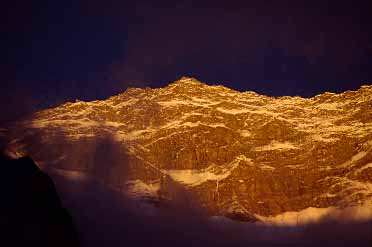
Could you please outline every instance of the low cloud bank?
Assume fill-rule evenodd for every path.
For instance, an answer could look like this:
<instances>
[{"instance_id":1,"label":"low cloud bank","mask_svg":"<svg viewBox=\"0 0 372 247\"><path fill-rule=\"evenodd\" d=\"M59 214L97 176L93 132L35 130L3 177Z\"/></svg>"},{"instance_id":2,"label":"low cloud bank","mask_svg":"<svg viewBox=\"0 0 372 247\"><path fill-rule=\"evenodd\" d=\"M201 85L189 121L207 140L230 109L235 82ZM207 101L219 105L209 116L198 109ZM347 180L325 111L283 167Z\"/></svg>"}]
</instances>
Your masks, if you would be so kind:
<instances>
[{"instance_id":1,"label":"low cloud bank","mask_svg":"<svg viewBox=\"0 0 372 247\"><path fill-rule=\"evenodd\" d=\"M64 205L71 214L78 231L82 245L87 247L104 246L204 246L239 246L353 246L372 247L372 222L371 217L372 205L366 205L361 208L351 208L341 211L335 208L321 209L310 208L299 212L289 212L273 217L260 217L264 223L257 224L239 223L223 217L216 217L208 218L200 211L192 206L191 197L181 184L174 181L169 191L174 197L172 201L159 206L144 203L123 194L106 186L109 182L125 184L127 169L125 152L117 146L110 135L104 135L89 146L85 145L80 147L68 145L63 133L60 133L60 146L51 147L50 151L56 148L66 148L65 153L75 152L86 159L72 159L65 161L67 168L73 167L68 161L75 161L81 170L64 170L65 166L58 166L53 162L53 166L43 165L44 170L51 175ZM91 162L85 169L93 176L98 177L99 181L92 179L84 171L82 161ZM32 137L34 143L38 143L42 138L37 135ZM48 157L54 155L47 152Z\"/></svg>"},{"instance_id":2,"label":"low cloud bank","mask_svg":"<svg viewBox=\"0 0 372 247\"><path fill-rule=\"evenodd\" d=\"M342 216L340 221L337 217L341 214L336 210L330 210L315 222L299 224L279 224L272 218L270 224L252 224L240 223L219 217L207 218L199 211L191 207L187 201L187 197L181 193L175 202L159 207L152 206L127 197L120 193L107 187L101 183L87 177L77 176L73 177L60 174L51 173L65 207L69 209L77 226L83 246L204 246L337 246L372 246L372 221L362 217L357 221L350 221L351 217ZM293 220L295 216L289 214L289 218Z\"/></svg>"}]
</instances>

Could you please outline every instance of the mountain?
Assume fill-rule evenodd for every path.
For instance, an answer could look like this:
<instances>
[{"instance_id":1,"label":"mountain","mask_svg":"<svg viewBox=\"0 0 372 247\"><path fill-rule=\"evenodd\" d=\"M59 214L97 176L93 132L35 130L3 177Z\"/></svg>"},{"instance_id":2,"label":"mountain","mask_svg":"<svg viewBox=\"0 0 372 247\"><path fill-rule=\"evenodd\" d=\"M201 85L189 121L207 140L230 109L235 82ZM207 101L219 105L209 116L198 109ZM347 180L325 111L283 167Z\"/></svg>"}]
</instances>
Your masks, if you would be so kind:
<instances>
[{"instance_id":1,"label":"mountain","mask_svg":"<svg viewBox=\"0 0 372 247\"><path fill-rule=\"evenodd\" d=\"M130 88L120 94L104 100L85 102L78 100L38 112L30 118L9 127L7 151L15 156L30 154L42 169L55 171L73 177L87 175L95 177L107 185L139 198L148 198L152 201L185 197L187 202L200 208L209 215L222 215L242 221L254 221L261 216L272 217L291 211L299 211L311 208L345 207L365 204L372 200L372 86L362 86L358 91L348 91L338 94L326 92L311 98L291 97L270 97L252 92L240 92L218 85L207 85L193 78L184 77L163 88Z\"/></svg>"}]
</instances>

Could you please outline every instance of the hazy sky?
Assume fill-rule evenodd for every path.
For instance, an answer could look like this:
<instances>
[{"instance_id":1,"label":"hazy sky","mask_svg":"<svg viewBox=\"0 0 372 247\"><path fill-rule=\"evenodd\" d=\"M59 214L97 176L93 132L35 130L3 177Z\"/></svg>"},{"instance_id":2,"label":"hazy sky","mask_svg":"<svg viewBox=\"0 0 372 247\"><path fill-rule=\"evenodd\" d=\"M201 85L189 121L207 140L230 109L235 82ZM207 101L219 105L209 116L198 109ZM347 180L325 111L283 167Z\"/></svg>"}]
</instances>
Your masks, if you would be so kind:
<instances>
[{"instance_id":1,"label":"hazy sky","mask_svg":"<svg viewBox=\"0 0 372 247\"><path fill-rule=\"evenodd\" d=\"M239 90L251 90L270 95L300 95L308 97L324 91L338 92L357 88L362 84L372 84L372 26L370 14L371 6L350 1L348 5L342 5L341 1L318 1L309 1L305 4L299 1L101 1L13 1L2 7L6 37L2 47L5 51L2 64L4 69L1 89L2 119L13 118L42 107L51 106L77 98L85 100L101 99L125 90L129 85L159 87L184 76L193 76L210 84L218 83Z\"/></svg>"}]
</instances>

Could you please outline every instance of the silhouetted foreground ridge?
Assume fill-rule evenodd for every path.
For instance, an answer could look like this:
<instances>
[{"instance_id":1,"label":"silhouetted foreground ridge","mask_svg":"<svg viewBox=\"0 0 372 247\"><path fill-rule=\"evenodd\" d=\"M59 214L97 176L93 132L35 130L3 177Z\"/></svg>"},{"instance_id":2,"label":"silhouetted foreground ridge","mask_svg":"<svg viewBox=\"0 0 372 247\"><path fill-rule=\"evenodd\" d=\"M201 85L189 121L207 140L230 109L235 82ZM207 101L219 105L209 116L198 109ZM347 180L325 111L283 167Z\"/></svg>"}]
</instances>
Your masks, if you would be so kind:
<instances>
[{"instance_id":1,"label":"silhouetted foreground ridge","mask_svg":"<svg viewBox=\"0 0 372 247\"><path fill-rule=\"evenodd\" d=\"M1 234L2 236L0 246L36 246L40 247L47 246L66 246L70 247L79 246L78 235L70 215L65 208L63 208L53 182L50 177L41 171L36 165L30 157L23 157L18 159L12 160L2 156L0 158L1 170L0 187L2 197L1 201Z\"/></svg>"}]
</instances>

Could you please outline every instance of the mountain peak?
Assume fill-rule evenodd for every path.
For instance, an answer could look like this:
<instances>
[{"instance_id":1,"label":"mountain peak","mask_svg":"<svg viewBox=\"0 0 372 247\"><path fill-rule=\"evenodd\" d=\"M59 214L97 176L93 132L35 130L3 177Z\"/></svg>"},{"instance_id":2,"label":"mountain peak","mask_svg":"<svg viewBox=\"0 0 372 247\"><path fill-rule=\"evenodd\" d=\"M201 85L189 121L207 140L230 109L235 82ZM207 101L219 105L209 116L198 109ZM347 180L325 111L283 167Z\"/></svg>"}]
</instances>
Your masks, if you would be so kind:
<instances>
[{"instance_id":1,"label":"mountain peak","mask_svg":"<svg viewBox=\"0 0 372 247\"><path fill-rule=\"evenodd\" d=\"M175 85L205 85L205 84L195 78L191 77L186 77L184 76L182 77L174 82L174 83L171 84Z\"/></svg>"}]
</instances>

